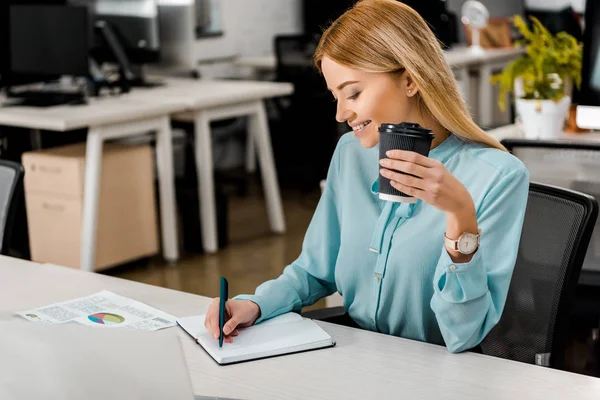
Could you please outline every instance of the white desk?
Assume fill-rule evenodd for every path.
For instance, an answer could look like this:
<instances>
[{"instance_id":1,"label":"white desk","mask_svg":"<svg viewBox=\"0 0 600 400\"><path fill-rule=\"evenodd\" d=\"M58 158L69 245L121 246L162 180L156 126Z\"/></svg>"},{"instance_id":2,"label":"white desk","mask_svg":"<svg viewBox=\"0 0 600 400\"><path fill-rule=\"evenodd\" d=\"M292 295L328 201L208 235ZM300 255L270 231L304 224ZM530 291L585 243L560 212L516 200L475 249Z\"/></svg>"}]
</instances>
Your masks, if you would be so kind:
<instances>
[{"instance_id":1,"label":"white desk","mask_svg":"<svg viewBox=\"0 0 600 400\"><path fill-rule=\"evenodd\" d=\"M474 70L478 71L478 92L479 106L478 123L483 126L491 126L495 101L492 97L492 87L489 81L494 71L503 68L506 64L524 53L524 49L516 48L486 49L480 53L473 52L468 47L458 46L444 52L447 62L455 71L458 76L462 87L463 94L467 99L470 92L469 71ZM263 55L261 56L249 56L239 57L234 61L234 65L241 67L251 68L261 74L275 71L277 64L275 55Z\"/></svg>"},{"instance_id":2,"label":"white desk","mask_svg":"<svg viewBox=\"0 0 600 400\"><path fill-rule=\"evenodd\" d=\"M217 364L181 330L171 327L173 333L180 336L195 394L246 399L395 399L400 398L428 400L449 399L520 399L561 400L565 399L596 400L600 397L600 379L490 357L472 353L450 354L442 347L325 323L319 323L337 342L337 346L333 348L222 367ZM11 320L10 313L91 294L103 288L135 299L178 316L185 316L204 313L210 301L208 298L81 271L0 257L0 315Z\"/></svg>"},{"instance_id":3,"label":"white desk","mask_svg":"<svg viewBox=\"0 0 600 400\"><path fill-rule=\"evenodd\" d=\"M488 134L500 141L507 139L525 139L523 129L520 124L512 124L504 126L491 130L487 131ZM573 133L563 132L555 139L560 141L583 142L600 142L600 132L578 133Z\"/></svg>"},{"instance_id":4,"label":"white desk","mask_svg":"<svg viewBox=\"0 0 600 400\"><path fill-rule=\"evenodd\" d=\"M97 217L103 143L107 140L145 134L150 131L156 131L156 150L160 196L163 253L166 260L173 262L178 259L178 244L176 227L172 141L169 114L185 109L185 105L175 99L163 99L150 102L129 101L126 97L107 97L99 99L93 99L86 105L67 105L43 108L18 106L0 107L0 125L57 131L61 132L83 128L88 128L86 149L86 161L82 224L81 257L80 269L92 271L95 258Z\"/></svg>"},{"instance_id":5,"label":"white desk","mask_svg":"<svg viewBox=\"0 0 600 400\"><path fill-rule=\"evenodd\" d=\"M127 98L150 102L156 99L172 99L185 104L187 112L173 115L174 119L193 122L195 127L195 156L198 174L201 223L202 227L203 249L210 254L218 250L215 200L210 121L242 116L249 116L249 137L247 150L246 167L249 172L255 172L254 145L256 148L260 164L268 214L272 230L282 234L285 230L285 223L275 165L273 157L268 122L263 102L264 99L288 95L293 92L293 85L287 83L223 80L199 80L168 78L162 78L167 85L163 87L133 91Z\"/></svg>"}]
</instances>

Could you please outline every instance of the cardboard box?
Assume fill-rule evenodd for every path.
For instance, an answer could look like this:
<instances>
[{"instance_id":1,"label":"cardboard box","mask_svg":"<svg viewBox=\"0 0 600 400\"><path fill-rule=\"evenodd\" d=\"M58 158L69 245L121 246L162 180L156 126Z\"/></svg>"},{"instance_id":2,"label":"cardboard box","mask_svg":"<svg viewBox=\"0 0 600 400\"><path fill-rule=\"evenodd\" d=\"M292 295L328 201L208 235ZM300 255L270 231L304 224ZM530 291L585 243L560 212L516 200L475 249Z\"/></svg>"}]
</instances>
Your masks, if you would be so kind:
<instances>
[{"instance_id":1,"label":"cardboard box","mask_svg":"<svg viewBox=\"0 0 600 400\"><path fill-rule=\"evenodd\" d=\"M158 236L152 153L150 146L129 146L109 143L104 145L100 188L96 244L95 271L99 270L158 253ZM76 268L80 267L80 257L85 169L85 143L26 153L21 157L25 170L25 193L31 256L33 261L51 263Z\"/></svg>"}]
</instances>

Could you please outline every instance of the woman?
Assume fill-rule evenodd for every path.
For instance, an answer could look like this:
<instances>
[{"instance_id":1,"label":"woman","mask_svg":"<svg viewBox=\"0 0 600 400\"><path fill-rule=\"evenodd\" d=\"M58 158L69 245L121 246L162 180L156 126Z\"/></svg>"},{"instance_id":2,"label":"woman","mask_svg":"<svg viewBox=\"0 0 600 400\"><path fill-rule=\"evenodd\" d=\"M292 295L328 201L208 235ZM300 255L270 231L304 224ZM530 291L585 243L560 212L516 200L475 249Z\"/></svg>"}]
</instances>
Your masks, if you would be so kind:
<instances>
[{"instance_id":1,"label":"woman","mask_svg":"<svg viewBox=\"0 0 600 400\"><path fill-rule=\"evenodd\" d=\"M345 13L324 32L315 55L315 61L337 103L337 121L348 123L353 131L340 138L327 175L327 184L306 235L301 255L279 277L258 287L255 295L243 295L227 302L229 318L224 330L229 342L238 329L290 311L295 311L337 291L343 295L344 305L353 321L362 328L426 342L446 345L450 352L459 352L476 347L501 317L516 257L528 194L529 176L524 166L497 142L474 124L460 95L452 72L434 35L420 16L405 4L391 0L364 0ZM383 123L399 123L404 121L417 123L432 130L435 135L429 158L411 152L393 151L378 165L378 127ZM394 188L420 199L414 204L401 204L378 200L378 174L391 178ZM218 299L209 308L205 326L218 338ZM410 173L415 177L399 174L393 170Z\"/></svg>"}]
</instances>

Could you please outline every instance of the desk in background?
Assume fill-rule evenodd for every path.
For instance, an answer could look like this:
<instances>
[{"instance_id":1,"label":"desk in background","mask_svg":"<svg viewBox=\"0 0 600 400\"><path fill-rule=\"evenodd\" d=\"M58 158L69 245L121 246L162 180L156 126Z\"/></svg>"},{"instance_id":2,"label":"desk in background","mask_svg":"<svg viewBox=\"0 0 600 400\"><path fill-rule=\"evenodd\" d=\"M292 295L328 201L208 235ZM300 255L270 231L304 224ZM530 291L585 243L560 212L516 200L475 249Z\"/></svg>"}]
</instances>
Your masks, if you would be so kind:
<instances>
[{"instance_id":1,"label":"desk in background","mask_svg":"<svg viewBox=\"0 0 600 400\"><path fill-rule=\"evenodd\" d=\"M188 79L164 78L166 85L158 88L137 90L130 94L129 98L150 102L171 99L185 104L185 112L174 113L171 118L181 121L193 122L195 130L195 157L198 173L201 223L202 229L203 247L206 252L214 254L218 249L215 198L210 122L235 117L249 116L248 132L249 136L246 161L247 172L255 172L254 152L256 148L260 164L269 220L273 231L279 233L285 232L285 222L275 164L273 156L268 121L263 100L291 94L294 90L293 85L286 83L245 81L192 80Z\"/></svg>"},{"instance_id":2,"label":"desk in background","mask_svg":"<svg viewBox=\"0 0 600 400\"><path fill-rule=\"evenodd\" d=\"M173 262L178 259L178 244L176 235L173 162L170 118L195 122L196 145L195 152L199 183L200 212L203 238L203 247L208 254L218 251L210 121L241 116L250 116L250 144L256 143L272 230L281 233L285 231L285 223L271 146L268 122L263 103L264 99L291 94L294 85L284 83L241 81L216 81L169 78L159 78L165 80L165 85L153 88L135 88L129 93L114 97L91 98L89 104L73 106L68 105L44 108L16 106L0 107L0 125L63 132L87 127L86 173L84 195L84 211L82 227L81 269L92 271L94 261L98 193L100 178L102 146L105 140L143 135L152 130L157 132L157 160L160 190L160 199L163 252L167 261ZM249 171L255 171L254 157L247 157ZM249 152L254 153L254 146L248 146Z\"/></svg>"},{"instance_id":3,"label":"desk in background","mask_svg":"<svg viewBox=\"0 0 600 400\"><path fill-rule=\"evenodd\" d=\"M172 138L169 115L186 108L184 103L173 99L162 99L151 102L132 101L125 96L120 97L93 98L85 105L65 105L43 108L20 106L8 106L0 107L0 125L61 132L87 128L87 135L82 225L81 255L80 268L89 271L93 271L95 259L99 189L102 166L102 155L104 142L108 140L143 135L150 131L156 131L156 152L159 186L163 253L166 260L173 263L179 258L176 226Z\"/></svg>"},{"instance_id":4,"label":"desk in background","mask_svg":"<svg viewBox=\"0 0 600 400\"><path fill-rule=\"evenodd\" d=\"M487 131L488 134L500 141L507 139L525 139L523 128L520 124L511 124ZM600 132L574 133L563 132L555 140L577 142L596 142L600 143Z\"/></svg>"},{"instance_id":5,"label":"desk in background","mask_svg":"<svg viewBox=\"0 0 600 400\"><path fill-rule=\"evenodd\" d=\"M221 367L182 331L177 328L170 328L180 337L195 394L246 399L328 399L335 398L350 399L405 398L427 400L450 399L520 399L561 400L565 399L592 400L600 399L600 379L491 357L473 353L451 354L443 347L331 324L318 322L338 343L333 348ZM96 274L65 268L0 257L0 315L7 317L10 313L87 295L105 289L137 300L180 317L204 313L211 302L209 298ZM23 377L24 384L29 382L29 377Z\"/></svg>"},{"instance_id":6,"label":"desk in background","mask_svg":"<svg viewBox=\"0 0 600 400\"><path fill-rule=\"evenodd\" d=\"M455 47L444 52L447 62L455 71L462 87L463 95L468 99L470 88L469 72L473 70L478 72L478 123L482 126L491 126L495 99L493 97L492 87L489 81L493 72L504 67L508 63L524 53L523 49L515 48L487 49L480 53L473 52L468 47ZM252 68L257 76L267 76L276 70L277 62L275 55L265 55L261 56L248 56L238 57L233 64L239 67Z\"/></svg>"}]
</instances>

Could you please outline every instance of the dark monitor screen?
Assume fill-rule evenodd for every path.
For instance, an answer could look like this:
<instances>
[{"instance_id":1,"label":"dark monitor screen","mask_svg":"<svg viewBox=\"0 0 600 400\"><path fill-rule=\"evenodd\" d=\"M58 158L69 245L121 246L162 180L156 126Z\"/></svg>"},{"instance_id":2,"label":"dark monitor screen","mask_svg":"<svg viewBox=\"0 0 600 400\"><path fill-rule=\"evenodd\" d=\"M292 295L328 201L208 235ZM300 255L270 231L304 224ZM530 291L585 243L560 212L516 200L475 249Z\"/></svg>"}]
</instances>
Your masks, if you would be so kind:
<instances>
[{"instance_id":1,"label":"dark monitor screen","mask_svg":"<svg viewBox=\"0 0 600 400\"><path fill-rule=\"evenodd\" d=\"M11 64L10 57L10 7L13 5L38 4L51 5L62 5L66 4L66 0L0 0L0 87L12 85L16 85L34 82L41 80L45 77L35 76L28 74L18 74L11 72L10 68Z\"/></svg>"},{"instance_id":2,"label":"dark monitor screen","mask_svg":"<svg viewBox=\"0 0 600 400\"><path fill-rule=\"evenodd\" d=\"M89 51L90 35L89 16L87 7L32 5L10 7L10 35L11 71L16 73L46 75L62 75L87 76L89 72Z\"/></svg>"},{"instance_id":3,"label":"dark monitor screen","mask_svg":"<svg viewBox=\"0 0 600 400\"><path fill-rule=\"evenodd\" d=\"M110 25L123 48L130 62L137 64L155 63L160 61L160 49L158 25L158 18L133 15L96 14L94 17L95 21L104 21ZM101 61L114 61L111 54L103 41L98 38L95 40L94 56Z\"/></svg>"},{"instance_id":4,"label":"dark monitor screen","mask_svg":"<svg viewBox=\"0 0 600 400\"><path fill-rule=\"evenodd\" d=\"M585 28L583 42L583 57L582 76L581 91L579 101L579 105L595 106L600 107L600 1L594 0L587 0L587 4L585 14Z\"/></svg>"}]
</instances>

